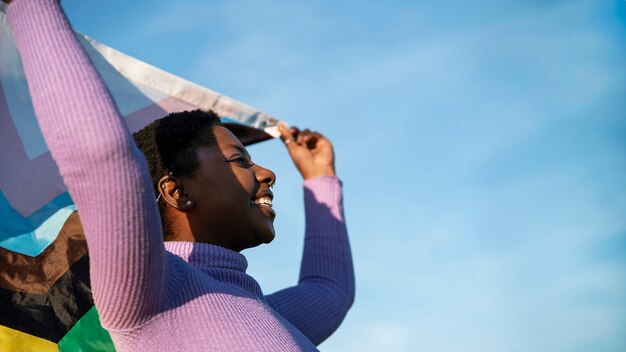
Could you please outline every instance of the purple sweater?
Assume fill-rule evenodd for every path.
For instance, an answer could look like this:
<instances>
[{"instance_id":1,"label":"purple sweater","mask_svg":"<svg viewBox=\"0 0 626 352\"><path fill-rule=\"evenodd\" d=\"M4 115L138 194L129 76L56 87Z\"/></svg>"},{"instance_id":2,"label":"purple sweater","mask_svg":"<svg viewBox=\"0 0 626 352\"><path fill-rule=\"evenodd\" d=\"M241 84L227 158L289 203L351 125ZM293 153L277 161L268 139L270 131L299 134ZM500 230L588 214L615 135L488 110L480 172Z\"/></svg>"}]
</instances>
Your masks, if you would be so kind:
<instances>
[{"instance_id":1,"label":"purple sweater","mask_svg":"<svg viewBox=\"0 0 626 352\"><path fill-rule=\"evenodd\" d=\"M188 242L163 242L161 224L145 159L137 148L107 89L77 40L57 0L17 0L8 7L9 20L23 63L39 123L51 153L78 208L86 235L91 259L91 279L94 298L103 326L110 332L118 351L312 351L338 327L354 300L354 278L351 257L343 215L341 185L335 177L321 177L305 181L306 235L300 278L297 285L266 296L254 279L246 274L247 261L242 254L218 246Z\"/></svg>"}]
</instances>

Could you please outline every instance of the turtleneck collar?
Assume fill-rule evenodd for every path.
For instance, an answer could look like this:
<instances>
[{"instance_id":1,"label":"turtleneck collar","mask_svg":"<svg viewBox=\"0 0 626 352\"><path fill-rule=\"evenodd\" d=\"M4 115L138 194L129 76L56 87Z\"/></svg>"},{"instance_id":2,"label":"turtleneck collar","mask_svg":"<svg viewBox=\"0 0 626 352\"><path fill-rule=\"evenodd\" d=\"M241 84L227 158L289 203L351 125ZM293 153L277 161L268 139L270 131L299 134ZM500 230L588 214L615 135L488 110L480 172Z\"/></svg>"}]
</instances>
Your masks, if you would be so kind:
<instances>
[{"instance_id":1,"label":"turtleneck collar","mask_svg":"<svg viewBox=\"0 0 626 352\"><path fill-rule=\"evenodd\" d=\"M165 246L166 250L180 257L191 265L200 269L213 269L218 268L225 269L229 269L245 273L248 264L246 259L242 254L226 248L210 244L194 242L172 241L166 241Z\"/></svg>"}]
</instances>

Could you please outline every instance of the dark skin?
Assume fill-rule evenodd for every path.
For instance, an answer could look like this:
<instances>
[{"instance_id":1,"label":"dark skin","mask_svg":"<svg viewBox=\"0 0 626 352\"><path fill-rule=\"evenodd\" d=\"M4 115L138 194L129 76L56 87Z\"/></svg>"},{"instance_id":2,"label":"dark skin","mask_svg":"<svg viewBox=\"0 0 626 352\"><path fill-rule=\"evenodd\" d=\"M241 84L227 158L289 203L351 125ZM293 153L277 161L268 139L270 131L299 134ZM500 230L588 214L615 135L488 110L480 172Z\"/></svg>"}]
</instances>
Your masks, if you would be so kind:
<instances>
[{"instance_id":1,"label":"dark skin","mask_svg":"<svg viewBox=\"0 0 626 352\"><path fill-rule=\"evenodd\" d=\"M267 202L268 198L273 198L270 187L276 180L275 173L254 163L243 145L229 130L222 126L217 126L204 133L214 133L216 145L200 147L197 153L200 168L189 177L165 176L158 182L162 200L167 204L165 215L171 229L172 236L170 240L208 243L217 245L237 251L271 242L275 236L273 224L275 212ZM281 137L293 161L304 179L320 176L335 176L333 148L331 142L319 133L306 130L300 131L295 128L289 129L280 124Z\"/></svg>"},{"instance_id":2,"label":"dark skin","mask_svg":"<svg viewBox=\"0 0 626 352\"><path fill-rule=\"evenodd\" d=\"M161 201L166 203L165 217L170 228L172 241L182 241L199 242L217 245L237 251L271 242L275 236L273 222L276 215L266 199L274 198L269 188L276 180L275 174L269 170L253 163L247 151L238 139L228 130L221 126L216 126L205 132L214 134L217 144L199 148L197 155L200 166L190 177L179 177L175 175L166 175L161 178L158 185ZM291 158L304 179L320 176L335 176L333 148L331 142L319 133L307 129L300 131L296 128L289 129L284 125L279 125L281 137ZM8 4L12 0L4 0Z\"/></svg>"}]
</instances>

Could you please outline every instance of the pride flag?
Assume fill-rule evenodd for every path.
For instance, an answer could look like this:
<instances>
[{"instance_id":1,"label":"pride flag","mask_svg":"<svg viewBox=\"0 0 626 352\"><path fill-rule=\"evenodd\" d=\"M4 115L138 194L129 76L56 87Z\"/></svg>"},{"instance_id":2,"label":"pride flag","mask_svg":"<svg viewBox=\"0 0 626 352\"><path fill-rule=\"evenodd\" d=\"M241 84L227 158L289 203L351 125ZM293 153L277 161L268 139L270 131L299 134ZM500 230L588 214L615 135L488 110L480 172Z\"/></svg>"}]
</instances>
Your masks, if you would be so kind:
<instances>
[{"instance_id":1,"label":"pride flag","mask_svg":"<svg viewBox=\"0 0 626 352\"><path fill-rule=\"evenodd\" d=\"M5 14L5 5L0 1L0 351L115 351L107 332L101 328L91 295L86 244L75 208L38 127L19 56L12 39ZM108 87L130 130L137 131L152 121L175 111L198 109L213 109L225 123L246 145L278 136L275 119L268 115L228 97L175 76L117 51L81 34L77 34L86 51Z\"/></svg>"}]
</instances>

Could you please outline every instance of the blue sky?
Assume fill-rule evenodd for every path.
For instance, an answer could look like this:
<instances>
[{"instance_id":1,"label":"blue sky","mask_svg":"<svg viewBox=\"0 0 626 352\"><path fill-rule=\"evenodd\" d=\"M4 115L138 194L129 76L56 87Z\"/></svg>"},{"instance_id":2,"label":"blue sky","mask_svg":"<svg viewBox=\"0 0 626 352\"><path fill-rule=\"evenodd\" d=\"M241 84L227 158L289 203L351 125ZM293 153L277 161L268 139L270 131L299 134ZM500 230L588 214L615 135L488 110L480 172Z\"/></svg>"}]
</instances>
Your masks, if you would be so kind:
<instances>
[{"instance_id":1,"label":"blue sky","mask_svg":"<svg viewBox=\"0 0 626 352\"><path fill-rule=\"evenodd\" d=\"M293 124L321 130L335 142L338 172L344 182L346 211L357 273L357 299L343 326L320 348L327 351L626 351L626 98L626 0L517 1L493 0L431 2L387 1L216 1L184 0L172 2L124 1L92 2L66 0L63 4L76 28L101 42L175 74L228 95ZM247 251L250 270L268 293L291 284L297 279L304 221L299 177L279 142L273 141L249 148L256 162L276 170L277 239L270 245Z\"/></svg>"}]
</instances>

